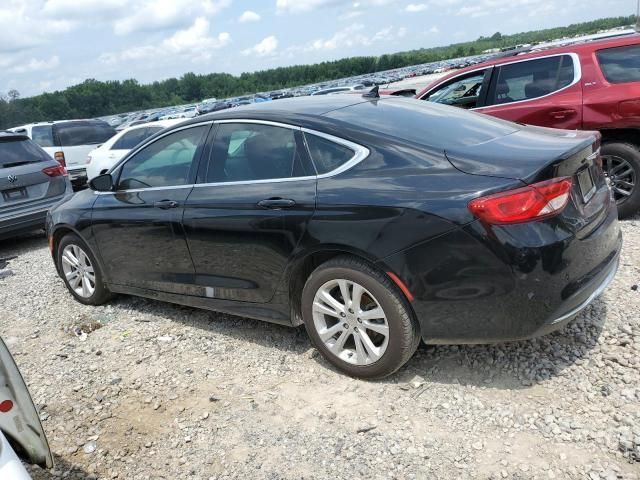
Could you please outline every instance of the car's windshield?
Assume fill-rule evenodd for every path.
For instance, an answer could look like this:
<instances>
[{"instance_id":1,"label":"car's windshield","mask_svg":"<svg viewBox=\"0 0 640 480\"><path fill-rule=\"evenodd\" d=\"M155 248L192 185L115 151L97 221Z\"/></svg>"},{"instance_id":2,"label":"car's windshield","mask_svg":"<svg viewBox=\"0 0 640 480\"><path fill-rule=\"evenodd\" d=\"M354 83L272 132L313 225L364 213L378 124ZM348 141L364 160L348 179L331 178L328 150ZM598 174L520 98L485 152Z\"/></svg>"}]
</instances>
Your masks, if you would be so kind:
<instances>
[{"instance_id":1,"label":"car's windshield","mask_svg":"<svg viewBox=\"0 0 640 480\"><path fill-rule=\"evenodd\" d=\"M8 168L29 163L43 162L51 159L51 157L35 143L27 139L18 138L16 139L6 139L0 140L0 168Z\"/></svg>"}]
</instances>

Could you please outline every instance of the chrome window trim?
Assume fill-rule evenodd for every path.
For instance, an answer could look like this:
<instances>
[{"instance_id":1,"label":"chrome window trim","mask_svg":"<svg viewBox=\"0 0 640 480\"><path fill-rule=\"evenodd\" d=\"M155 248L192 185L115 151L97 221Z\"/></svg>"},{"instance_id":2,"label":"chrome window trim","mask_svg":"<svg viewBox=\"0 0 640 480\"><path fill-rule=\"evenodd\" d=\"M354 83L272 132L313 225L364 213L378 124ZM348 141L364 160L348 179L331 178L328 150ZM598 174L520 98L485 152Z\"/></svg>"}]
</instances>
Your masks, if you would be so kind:
<instances>
[{"instance_id":1,"label":"chrome window trim","mask_svg":"<svg viewBox=\"0 0 640 480\"><path fill-rule=\"evenodd\" d=\"M271 179L251 180L228 182L221 182L199 183L194 185L195 188L206 187L229 185L239 185L262 184L309 180L327 178L343 173L359 163L367 157L370 153L369 149L353 142L332 135L306 128L283 123L264 120L246 119L226 119L222 120L217 120L213 123L242 123L261 124L268 125L296 130L321 137L333 142L347 147L354 151L353 157L338 168L324 174L318 174L314 176L309 176L278 178Z\"/></svg>"},{"instance_id":2,"label":"chrome window trim","mask_svg":"<svg viewBox=\"0 0 640 480\"><path fill-rule=\"evenodd\" d=\"M541 99L555 94L571 87L580 81L582 77L582 73L580 60L578 54L571 52L564 52L555 54L529 58L511 61L494 65L490 65L467 71L457 76L450 78L446 83L467 75L473 73L491 68L498 68L509 65L542 59L568 55L572 58L574 69L574 77L572 82L566 86L542 96L529 99L525 99L507 103L494 104L490 105L486 105L469 109L471 111L481 111L484 109L505 105L513 105ZM428 101L424 99L437 88L443 85L440 84L435 87L423 95L419 100Z\"/></svg>"},{"instance_id":3,"label":"chrome window trim","mask_svg":"<svg viewBox=\"0 0 640 480\"><path fill-rule=\"evenodd\" d=\"M211 124L247 123L252 124L259 124L285 128L315 135L351 149L354 153L352 158L337 168L327 173L307 176L242 181L199 183L188 185L153 187L139 189L119 190L111 192L93 192L97 195L130 193L187 188L211 187L229 185L243 185L276 183L322 179L332 177L349 170L369 156L370 150L363 146L345 139L311 129L268 120L246 119L227 119L213 120L185 126L174 129L158 137L151 142L146 142L128 155L127 160L149 144L159 140L165 136L178 131L189 128ZM112 174L126 162L122 161L116 165L108 172Z\"/></svg>"},{"instance_id":4,"label":"chrome window trim","mask_svg":"<svg viewBox=\"0 0 640 480\"><path fill-rule=\"evenodd\" d=\"M147 139L139 146L130 152L107 172L112 175L116 172L132 157L141 150L170 134L187 129L210 125L211 126L214 122L210 120L182 126L181 126L164 133L151 141L148 141L150 137ZM99 195L126 193L133 193L147 191L151 191L175 189L193 187L193 184L187 184L183 185L174 185L158 187L150 187L138 189L117 190L109 192L101 192L95 191L94 194Z\"/></svg>"},{"instance_id":5,"label":"chrome window trim","mask_svg":"<svg viewBox=\"0 0 640 480\"><path fill-rule=\"evenodd\" d=\"M318 178L329 178L344 172L350 169L368 157L370 153L369 149L361 145L332 135L306 128L301 128L302 132L320 137L351 149L354 153L352 158L337 168L327 173L315 175ZM313 162L313 158L311 158L312 162ZM309 154L311 156L310 151Z\"/></svg>"}]
</instances>

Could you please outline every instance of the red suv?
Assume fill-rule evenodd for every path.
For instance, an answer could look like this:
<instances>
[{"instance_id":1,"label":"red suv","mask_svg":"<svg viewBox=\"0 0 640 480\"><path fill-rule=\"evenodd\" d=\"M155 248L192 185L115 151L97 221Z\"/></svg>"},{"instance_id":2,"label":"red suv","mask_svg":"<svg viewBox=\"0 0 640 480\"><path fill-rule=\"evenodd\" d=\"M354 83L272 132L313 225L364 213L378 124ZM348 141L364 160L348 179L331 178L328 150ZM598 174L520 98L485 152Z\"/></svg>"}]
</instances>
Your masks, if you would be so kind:
<instances>
[{"instance_id":1,"label":"red suv","mask_svg":"<svg viewBox=\"0 0 640 480\"><path fill-rule=\"evenodd\" d=\"M640 34L629 34L618 37L576 44L496 59L456 71L438 80L416 95L416 98L460 107L521 123L565 129L598 130L602 133L602 150L603 166L610 179L621 219L640 210Z\"/></svg>"}]
</instances>

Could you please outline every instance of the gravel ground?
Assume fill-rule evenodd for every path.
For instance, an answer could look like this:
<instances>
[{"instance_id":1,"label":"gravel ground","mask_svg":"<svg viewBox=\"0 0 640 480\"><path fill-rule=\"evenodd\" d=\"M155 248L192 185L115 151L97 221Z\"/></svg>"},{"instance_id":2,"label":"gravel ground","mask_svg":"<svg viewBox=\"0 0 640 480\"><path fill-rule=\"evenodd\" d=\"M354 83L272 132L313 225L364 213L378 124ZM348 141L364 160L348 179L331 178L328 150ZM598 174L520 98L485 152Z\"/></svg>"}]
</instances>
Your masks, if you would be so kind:
<instances>
[{"instance_id":1,"label":"gravel ground","mask_svg":"<svg viewBox=\"0 0 640 480\"><path fill-rule=\"evenodd\" d=\"M92 308L75 302L55 273L43 235L0 242L0 257L18 256L7 266L15 273L0 280L0 333L9 345L39 407L57 465L53 471L30 468L35 480L56 478L145 479L307 479L316 478L339 479L465 479L640 479L640 288L640 217L623 222L625 241L621 268L612 286L564 330L536 340L493 346L422 346L405 368L384 382L357 381L335 372L311 347L303 329L294 329L132 297L120 297L106 307Z\"/></svg>"}]
</instances>

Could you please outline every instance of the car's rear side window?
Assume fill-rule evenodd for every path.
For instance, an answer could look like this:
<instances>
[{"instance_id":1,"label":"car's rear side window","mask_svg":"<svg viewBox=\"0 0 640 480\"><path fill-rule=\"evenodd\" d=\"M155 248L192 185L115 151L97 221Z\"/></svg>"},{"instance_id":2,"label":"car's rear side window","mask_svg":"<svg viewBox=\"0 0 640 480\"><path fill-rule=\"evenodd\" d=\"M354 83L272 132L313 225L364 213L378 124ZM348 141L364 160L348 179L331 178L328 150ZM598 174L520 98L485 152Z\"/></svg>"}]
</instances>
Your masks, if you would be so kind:
<instances>
[{"instance_id":1,"label":"car's rear side window","mask_svg":"<svg viewBox=\"0 0 640 480\"><path fill-rule=\"evenodd\" d=\"M596 55L602 71L606 79L611 83L618 83L635 82L640 81L640 45L627 46L607 49L597 51Z\"/></svg>"},{"instance_id":2,"label":"car's rear side window","mask_svg":"<svg viewBox=\"0 0 640 480\"><path fill-rule=\"evenodd\" d=\"M55 146L52 129L52 125L45 125L41 126L32 126L32 140L42 147L51 147Z\"/></svg>"},{"instance_id":3,"label":"car's rear side window","mask_svg":"<svg viewBox=\"0 0 640 480\"><path fill-rule=\"evenodd\" d=\"M316 135L305 133L305 138L313 162L316 168L317 174L324 174L335 170L353 158L356 152L345 146L341 145L334 142Z\"/></svg>"},{"instance_id":4,"label":"car's rear side window","mask_svg":"<svg viewBox=\"0 0 640 480\"><path fill-rule=\"evenodd\" d=\"M61 146L69 146L94 145L103 143L117 133L116 130L105 122L74 121L76 122L65 122L54 124L53 128Z\"/></svg>"},{"instance_id":5,"label":"car's rear side window","mask_svg":"<svg viewBox=\"0 0 640 480\"><path fill-rule=\"evenodd\" d=\"M52 159L43 149L29 139L4 139L0 141L0 168L8 168L25 164L48 161Z\"/></svg>"},{"instance_id":6,"label":"car's rear side window","mask_svg":"<svg viewBox=\"0 0 640 480\"><path fill-rule=\"evenodd\" d=\"M572 57L569 54L549 57L539 58L499 66L494 74L487 101L487 105L505 104L513 102L538 98L550 94L570 85L574 81L575 71Z\"/></svg>"}]
</instances>

